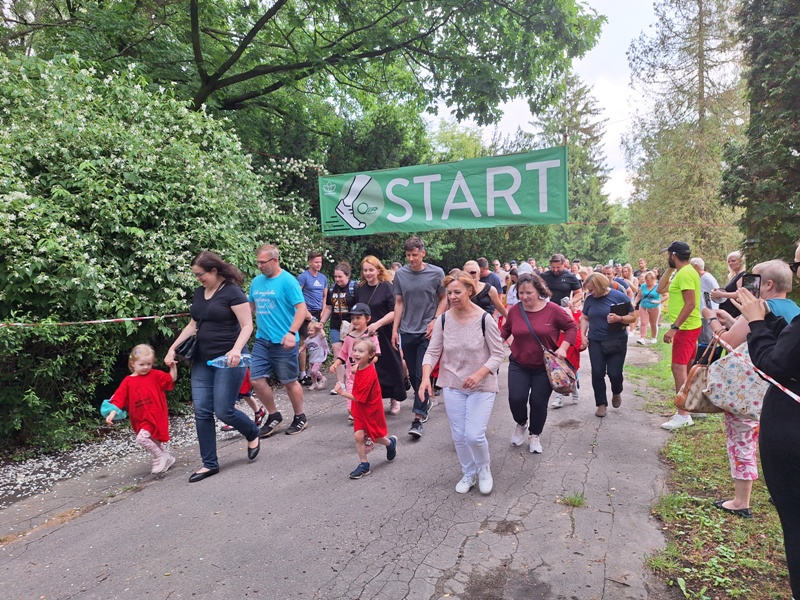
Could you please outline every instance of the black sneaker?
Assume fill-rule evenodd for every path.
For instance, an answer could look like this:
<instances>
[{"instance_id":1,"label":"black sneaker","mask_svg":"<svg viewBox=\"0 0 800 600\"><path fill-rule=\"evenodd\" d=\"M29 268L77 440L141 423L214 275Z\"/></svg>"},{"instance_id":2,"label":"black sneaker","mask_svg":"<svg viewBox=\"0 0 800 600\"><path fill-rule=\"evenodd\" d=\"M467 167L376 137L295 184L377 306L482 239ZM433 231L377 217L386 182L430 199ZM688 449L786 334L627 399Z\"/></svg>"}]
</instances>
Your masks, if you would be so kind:
<instances>
[{"instance_id":1,"label":"black sneaker","mask_svg":"<svg viewBox=\"0 0 800 600\"><path fill-rule=\"evenodd\" d=\"M396 436L389 436L391 443L387 448L387 457L386 455L388 461L393 461L396 456L396 452L397 440Z\"/></svg>"},{"instance_id":2,"label":"black sneaker","mask_svg":"<svg viewBox=\"0 0 800 600\"><path fill-rule=\"evenodd\" d=\"M358 465L355 470L350 473L349 476L352 479L359 479L365 476L370 474L370 464L367 462L363 462Z\"/></svg>"},{"instance_id":3,"label":"black sneaker","mask_svg":"<svg viewBox=\"0 0 800 600\"><path fill-rule=\"evenodd\" d=\"M412 436L416 438L421 438L422 436L423 429L421 421L415 419L412 423L408 433Z\"/></svg>"},{"instance_id":4,"label":"black sneaker","mask_svg":"<svg viewBox=\"0 0 800 600\"><path fill-rule=\"evenodd\" d=\"M305 414L295 415L295 416L289 428L285 431L286 435L293 435L297 434L301 432L306 428L307 424L307 420Z\"/></svg>"},{"instance_id":5,"label":"black sneaker","mask_svg":"<svg viewBox=\"0 0 800 600\"><path fill-rule=\"evenodd\" d=\"M272 435L276 432L279 425L282 421L282 416L280 412L276 412L268 415L266 422L260 429L259 436L262 438L270 437Z\"/></svg>"},{"instance_id":6,"label":"black sneaker","mask_svg":"<svg viewBox=\"0 0 800 600\"><path fill-rule=\"evenodd\" d=\"M301 379L300 381L302 385L307 386L311 386L314 382L311 377L307 375L307 376Z\"/></svg>"}]
</instances>

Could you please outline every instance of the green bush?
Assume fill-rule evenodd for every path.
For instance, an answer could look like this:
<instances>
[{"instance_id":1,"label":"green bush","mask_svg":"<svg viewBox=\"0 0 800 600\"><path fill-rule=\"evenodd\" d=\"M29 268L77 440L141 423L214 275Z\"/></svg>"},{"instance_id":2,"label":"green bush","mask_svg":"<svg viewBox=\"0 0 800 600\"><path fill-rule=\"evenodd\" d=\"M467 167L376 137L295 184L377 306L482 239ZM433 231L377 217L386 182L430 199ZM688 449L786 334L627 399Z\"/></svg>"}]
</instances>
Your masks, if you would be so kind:
<instances>
[{"instance_id":1,"label":"green bush","mask_svg":"<svg viewBox=\"0 0 800 600\"><path fill-rule=\"evenodd\" d=\"M39 322L75 321L188 312L188 300L197 284L190 272L190 259L200 250L209 249L253 275L255 247L267 241L279 244L290 266L299 267L316 240L306 203L297 197L277 198L274 191L279 172L256 173L226 123L187 108L163 88L152 88L134 70L99 78L91 66L72 56L46 61L30 58L11 60L0 56L0 239L0 321ZM0 440L59 447L71 434L54 435L81 421L99 404L98 387L110 385L113 368L135 343L150 341L160 353L187 319L70 327L0 328Z\"/></svg>"}]
</instances>

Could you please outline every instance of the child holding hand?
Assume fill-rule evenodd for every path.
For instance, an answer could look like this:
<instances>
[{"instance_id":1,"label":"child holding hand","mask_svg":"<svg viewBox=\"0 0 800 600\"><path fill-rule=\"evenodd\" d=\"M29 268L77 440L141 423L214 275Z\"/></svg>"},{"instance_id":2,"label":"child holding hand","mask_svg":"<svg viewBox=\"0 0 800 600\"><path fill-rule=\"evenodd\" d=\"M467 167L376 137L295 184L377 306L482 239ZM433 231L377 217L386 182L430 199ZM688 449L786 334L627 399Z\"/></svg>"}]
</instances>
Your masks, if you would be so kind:
<instances>
[{"instance_id":1,"label":"child holding hand","mask_svg":"<svg viewBox=\"0 0 800 600\"><path fill-rule=\"evenodd\" d=\"M352 401L352 414L354 421L354 437L360 463L349 476L352 479L358 479L370 474L370 464L367 460L367 437L371 438L376 443L387 447L387 461L395 460L397 440L396 436L387 436L387 427L380 384L373 361L376 353L374 342L370 338L363 337L353 342L351 355L353 362L354 379L352 393L344 388L337 382L335 389L337 393Z\"/></svg>"},{"instance_id":2,"label":"child holding hand","mask_svg":"<svg viewBox=\"0 0 800 600\"><path fill-rule=\"evenodd\" d=\"M140 344L133 348L129 357L129 368L132 374L125 378L110 400L111 404L119 410L128 410L132 427L136 434L136 442L152 455L152 465L151 474L164 473L174 464L175 458L161 445L169 441L169 425L165 391L172 391L177 377L177 363L173 363L169 373L153 369L155 353L152 347L146 344ZM112 424L117 411L112 409L106 418L107 423Z\"/></svg>"},{"instance_id":3,"label":"child holding hand","mask_svg":"<svg viewBox=\"0 0 800 600\"><path fill-rule=\"evenodd\" d=\"M307 332L307 338L305 342L305 346L308 356L308 361L310 364L310 375L312 382L310 389L315 389L322 390L326 385L327 380L321 371L322 365L328 357L329 351L329 347L322 323L315 321L308 323Z\"/></svg>"}]
</instances>

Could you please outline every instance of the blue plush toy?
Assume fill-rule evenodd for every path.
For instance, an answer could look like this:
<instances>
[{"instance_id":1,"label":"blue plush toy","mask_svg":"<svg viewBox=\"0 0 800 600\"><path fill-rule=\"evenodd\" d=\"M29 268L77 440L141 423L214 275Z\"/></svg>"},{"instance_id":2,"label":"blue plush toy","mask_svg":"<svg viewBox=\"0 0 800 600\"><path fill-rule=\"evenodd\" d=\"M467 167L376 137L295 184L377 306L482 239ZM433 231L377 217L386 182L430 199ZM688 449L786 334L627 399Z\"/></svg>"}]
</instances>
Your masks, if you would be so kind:
<instances>
[{"instance_id":1,"label":"blue plush toy","mask_svg":"<svg viewBox=\"0 0 800 600\"><path fill-rule=\"evenodd\" d=\"M126 411L120 409L111 403L111 402L108 398L101 403L100 412L103 418L107 418L108 415L113 411L118 411L114 417L113 421L120 421L129 417Z\"/></svg>"}]
</instances>

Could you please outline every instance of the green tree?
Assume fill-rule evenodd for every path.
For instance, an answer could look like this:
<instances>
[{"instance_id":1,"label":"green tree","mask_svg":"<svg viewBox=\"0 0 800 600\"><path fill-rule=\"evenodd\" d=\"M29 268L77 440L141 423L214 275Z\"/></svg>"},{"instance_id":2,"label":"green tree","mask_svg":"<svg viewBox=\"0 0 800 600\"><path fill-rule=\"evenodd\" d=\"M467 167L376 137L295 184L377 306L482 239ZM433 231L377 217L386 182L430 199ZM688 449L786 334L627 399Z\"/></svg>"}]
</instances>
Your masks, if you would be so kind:
<instances>
[{"instance_id":1,"label":"green tree","mask_svg":"<svg viewBox=\"0 0 800 600\"><path fill-rule=\"evenodd\" d=\"M185 313L189 295L196 285L188 267L193 254L208 248L253 274L253 250L264 241L277 241L290 267L304 265L306 249L318 239L305 219L309 208L296 198L284 198L273 190L282 176L273 169L260 175L253 171L248 157L225 125L173 98L169 90L152 90L133 69L117 75L98 76L92 66L72 57L46 61L36 58L10 60L0 56L0 234L4 241L0 254L0 320L37 323ZM151 341L157 345L182 322L147 321L109 326L70 328L0 328L0 440L63 442L55 433L92 409L98 384L108 382L116 359L137 342Z\"/></svg>"},{"instance_id":2,"label":"green tree","mask_svg":"<svg viewBox=\"0 0 800 600\"><path fill-rule=\"evenodd\" d=\"M725 142L739 135L745 115L737 60L739 50L734 40L732 17L735 0L660 0L654 5L657 21L652 35L643 34L632 44L628 54L635 84L650 101L649 112L639 113L625 141L628 165L633 173L634 192L631 201L631 223L629 234L632 253L652 261L666 244L675 239L687 240L696 255L702 256L711 264L718 267L727 252L741 246L740 236L732 225L737 218L734 212L722 205L719 192L722 151Z\"/></svg>"},{"instance_id":3,"label":"green tree","mask_svg":"<svg viewBox=\"0 0 800 600\"><path fill-rule=\"evenodd\" d=\"M596 43L603 18L576 0L482 0L466 3L456 0L434 2L369 0L353 4L332 0L303 3L290 0L276 0L269 5L242 1L140 3L127 0L111 3L97 3L80 0L46 5L33 11L29 0L12 0L5 9L7 27L6 44L33 49L44 58L58 52L91 52L91 58L106 60L115 67L131 59L148 65L147 75L156 82L173 82L186 89L196 108L211 102L225 109L238 109L250 104L272 106L271 95L288 90L334 96L353 89L432 106L438 99L454 110L459 120L472 116L481 124L498 118L498 105L513 98L526 98L535 113L557 96L558 83L573 59L581 56Z\"/></svg>"},{"instance_id":4,"label":"green tree","mask_svg":"<svg viewBox=\"0 0 800 600\"><path fill-rule=\"evenodd\" d=\"M623 255L624 231L612 219L613 206L602 189L607 180L608 173L602 148L605 122L590 89L573 73L565 79L565 91L562 101L544 111L532 124L536 131L533 135L518 131L517 138L506 148L518 151L563 145L567 141L568 153L569 224L552 226L550 242L544 254L563 253L572 258L580 258L585 262L604 262L613 257Z\"/></svg>"},{"instance_id":5,"label":"green tree","mask_svg":"<svg viewBox=\"0 0 800 600\"><path fill-rule=\"evenodd\" d=\"M740 226L753 245L747 249L749 263L781 257L792 260L794 244L800 237L800 79L800 6L796 1L747 1L739 14L742 41L746 45L747 83L750 117L743 143L733 143L726 150L722 191L726 202L743 210Z\"/></svg>"}]
</instances>

